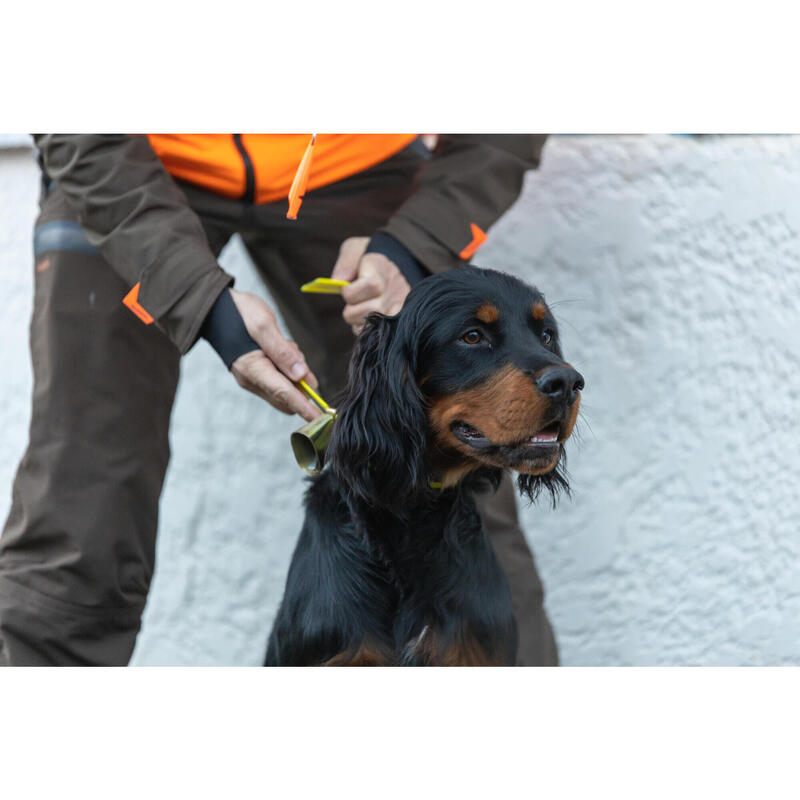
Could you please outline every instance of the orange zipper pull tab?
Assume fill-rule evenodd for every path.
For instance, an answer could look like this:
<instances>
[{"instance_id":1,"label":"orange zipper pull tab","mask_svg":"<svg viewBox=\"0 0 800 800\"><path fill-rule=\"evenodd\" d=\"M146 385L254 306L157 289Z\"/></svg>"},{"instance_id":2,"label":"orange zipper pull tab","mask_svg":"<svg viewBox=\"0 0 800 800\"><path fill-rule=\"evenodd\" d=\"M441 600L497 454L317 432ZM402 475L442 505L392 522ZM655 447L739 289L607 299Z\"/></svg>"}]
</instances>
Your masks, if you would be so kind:
<instances>
[{"instance_id":1,"label":"orange zipper pull tab","mask_svg":"<svg viewBox=\"0 0 800 800\"><path fill-rule=\"evenodd\" d=\"M315 143L317 134L313 134L304 154L299 164L288 195L289 207L287 214L287 219L296 219L305 194L310 172L311 165L313 160L313 150Z\"/></svg>"}]
</instances>

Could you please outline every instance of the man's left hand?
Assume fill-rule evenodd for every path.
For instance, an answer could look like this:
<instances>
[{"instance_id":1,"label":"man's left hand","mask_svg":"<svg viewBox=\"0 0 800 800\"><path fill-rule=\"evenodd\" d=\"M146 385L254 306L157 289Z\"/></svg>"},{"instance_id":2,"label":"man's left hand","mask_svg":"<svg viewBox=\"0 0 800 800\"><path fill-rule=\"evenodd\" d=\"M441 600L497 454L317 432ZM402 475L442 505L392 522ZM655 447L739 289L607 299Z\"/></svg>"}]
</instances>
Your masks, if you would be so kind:
<instances>
[{"instance_id":1,"label":"man's left hand","mask_svg":"<svg viewBox=\"0 0 800 800\"><path fill-rule=\"evenodd\" d=\"M369 237L351 237L343 242L339 255L331 276L334 279L351 281L350 285L343 287L342 296L346 303L342 316L357 335L363 327L366 318L370 313L377 312L391 316L399 312L411 288L403 274L390 259L379 253L364 253L370 241Z\"/></svg>"}]
</instances>

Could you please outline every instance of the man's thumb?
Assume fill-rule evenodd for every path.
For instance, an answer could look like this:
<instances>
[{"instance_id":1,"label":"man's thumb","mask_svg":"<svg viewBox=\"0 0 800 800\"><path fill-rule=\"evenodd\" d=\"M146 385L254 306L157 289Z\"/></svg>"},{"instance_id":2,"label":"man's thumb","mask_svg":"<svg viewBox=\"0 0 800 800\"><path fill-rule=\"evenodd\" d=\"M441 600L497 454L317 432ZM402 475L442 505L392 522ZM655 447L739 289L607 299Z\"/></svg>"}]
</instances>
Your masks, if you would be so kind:
<instances>
[{"instance_id":1,"label":"man's thumb","mask_svg":"<svg viewBox=\"0 0 800 800\"><path fill-rule=\"evenodd\" d=\"M358 276L359 262L369 242L369 237L352 237L343 243L338 257L331 274L332 279L339 280L354 281Z\"/></svg>"}]
</instances>

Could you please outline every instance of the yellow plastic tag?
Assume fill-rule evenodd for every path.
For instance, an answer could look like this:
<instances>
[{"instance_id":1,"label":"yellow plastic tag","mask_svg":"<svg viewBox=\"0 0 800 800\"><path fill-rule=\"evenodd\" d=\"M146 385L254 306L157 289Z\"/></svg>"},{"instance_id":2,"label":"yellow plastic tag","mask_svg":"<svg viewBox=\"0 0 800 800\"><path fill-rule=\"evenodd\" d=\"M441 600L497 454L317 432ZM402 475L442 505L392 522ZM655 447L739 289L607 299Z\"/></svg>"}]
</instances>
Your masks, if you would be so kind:
<instances>
[{"instance_id":1,"label":"yellow plastic tag","mask_svg":"<svg viewBox=\"0 0 800 800\"><path fill-rule=\"evenodd\" d=\"M340 294L343 287L349 285L349 281L331 279L329 278L320 277L312 281L301 286L301 292L308 293L331 294Z\"/></svg>"},{"instance_id":2,"label":"yellow plastic tag","mask_svg":"<svg viewBox=\"0 0 800 800\"><path fill-rule=\"evenodd\" d=\"M335 413L335 409L331 408L305 381L301 380L295 383L323 412L330 412Z\"/></svg>"}]
</instances>

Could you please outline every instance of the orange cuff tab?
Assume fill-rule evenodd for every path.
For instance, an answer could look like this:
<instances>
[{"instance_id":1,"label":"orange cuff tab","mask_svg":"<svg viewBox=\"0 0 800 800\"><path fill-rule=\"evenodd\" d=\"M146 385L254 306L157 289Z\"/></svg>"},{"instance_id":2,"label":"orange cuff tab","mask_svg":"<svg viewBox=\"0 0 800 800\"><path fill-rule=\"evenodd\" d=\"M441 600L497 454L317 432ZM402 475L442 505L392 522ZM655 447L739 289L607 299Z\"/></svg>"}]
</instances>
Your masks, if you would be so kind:
<instances>
[{"instance_id":1,"label":"orange cuff tab","mask_svg":"<svg viewBox=\"0 0 800 800\"><path fill-rule=\"evenodd\" d=\"M299 165L290 189L288 197L289 203L289 208L286 217L293 220L296 219L306 191L309 179L310 170L313 159L313 150L316 139L316 134L313 134Z\"/></svg>"},{"instance_id":2,"label":"orange cuff tab","mask_svg":"<svg viewBox=\"0 0 800 800\"><path fill-rule=\"evenodd\" d=\"M470 223L471 232L473 237L471 242L460 252L460 258L464 260L469 260L484 243L488 236L483 232L479 226L474 223Z\"/></svg>"},{"instance_id":3,"label":"orange cuff tab","mask_svg":"<svg viewBox=\"0 0 800 800\"><path fill-rule=\"evenodd\" d=\"M148 325L154 322L154 318L139 304L138 297L141 283L136 284L124 298L122 302L127 307L145 324Z\"/></svg>"}]
</instances>

